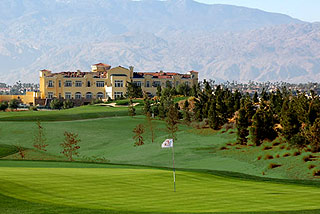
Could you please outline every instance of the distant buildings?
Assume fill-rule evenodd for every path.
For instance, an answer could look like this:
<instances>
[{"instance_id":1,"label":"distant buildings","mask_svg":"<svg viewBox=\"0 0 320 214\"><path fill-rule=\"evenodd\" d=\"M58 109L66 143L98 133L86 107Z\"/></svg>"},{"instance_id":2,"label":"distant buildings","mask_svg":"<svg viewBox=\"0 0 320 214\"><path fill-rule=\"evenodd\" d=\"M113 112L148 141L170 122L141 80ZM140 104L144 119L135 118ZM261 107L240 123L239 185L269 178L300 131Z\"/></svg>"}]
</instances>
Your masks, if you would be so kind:
<instances>
[{"instance_id":1,"label":"distant buildings","mask_svg":"<svg viewBox=\"0 0 320 214\"><path fill-rule=\"evenodd\" d=\"M89 102L93 99L109 99L107 98L116 99L125 96L127 89L127 82L131 82L142 88L142 91L151 95L155 95L158 86L165 87L169 85L175 87L181 84L186 84L192 87L193 85L198 83L198 72L194 71L191 71L185 74L182 74L170 72L134 72L134 67L125 68L121 66L111 68L110 65L99 63L91 66L91 72L83 72L79 71L75 72L67 72L53 73L48 70L40 70L40 91L42 99L50 99L57 98L66 99L81 100L84 102Z\"/></svg>"}]
</instances>

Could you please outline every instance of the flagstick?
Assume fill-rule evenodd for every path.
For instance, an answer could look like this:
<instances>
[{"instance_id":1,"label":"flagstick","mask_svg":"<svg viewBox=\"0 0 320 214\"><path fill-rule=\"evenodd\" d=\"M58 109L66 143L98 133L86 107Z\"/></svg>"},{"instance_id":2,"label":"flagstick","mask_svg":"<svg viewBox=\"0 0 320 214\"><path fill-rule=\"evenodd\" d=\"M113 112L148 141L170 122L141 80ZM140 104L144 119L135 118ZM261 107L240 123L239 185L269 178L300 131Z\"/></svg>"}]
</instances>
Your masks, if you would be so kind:
<instances>
[{"instance_id":1,"label":"flagstick","mask_svg":"<svg viewBox=\"0 0 320 214\"><path fill-rule=\"evenodd\" d=\"M176 182L175 173L174 158L174 145L172 145L172 150L173 154L172 152L173 156L173 171L174 185L174 192L176 192Z\"/></svg>"}]
</instances>

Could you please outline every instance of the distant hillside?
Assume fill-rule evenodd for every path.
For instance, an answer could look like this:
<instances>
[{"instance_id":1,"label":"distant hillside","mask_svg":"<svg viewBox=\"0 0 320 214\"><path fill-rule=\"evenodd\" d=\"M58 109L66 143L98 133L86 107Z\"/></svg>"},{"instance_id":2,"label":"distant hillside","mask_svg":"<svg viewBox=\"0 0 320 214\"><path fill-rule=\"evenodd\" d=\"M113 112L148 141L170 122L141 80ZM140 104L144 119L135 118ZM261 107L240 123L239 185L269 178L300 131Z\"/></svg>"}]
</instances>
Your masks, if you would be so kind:
<instances>
[{"instance_id":1,"label":"distant hillside","mask_svg":"<svg viewBox=\"0 0 320 214\"><path fill-rule=\"evenodd\" d=\"M26 81L38 81L38 70L44 68L60 71L80 69L89 70L90 64L101 61L114 65L135 66L136 70L175 70L179 72L192 69L199 70L201 78L212 78L218 80L238 80L243 81L252 80L265 81L269 80L300 81L320 80L319 35L320 30L319 24L312 24L303 22L285 15L266 12L259 10L227 5L208 5L189 0L170 0L166 1L146 0L141 1L121 0L54 0L50 1L42 0L37 1L29 0L1 0L0 5L0 82L13 82L19 79Z\"/></svg>"}]
</instances>

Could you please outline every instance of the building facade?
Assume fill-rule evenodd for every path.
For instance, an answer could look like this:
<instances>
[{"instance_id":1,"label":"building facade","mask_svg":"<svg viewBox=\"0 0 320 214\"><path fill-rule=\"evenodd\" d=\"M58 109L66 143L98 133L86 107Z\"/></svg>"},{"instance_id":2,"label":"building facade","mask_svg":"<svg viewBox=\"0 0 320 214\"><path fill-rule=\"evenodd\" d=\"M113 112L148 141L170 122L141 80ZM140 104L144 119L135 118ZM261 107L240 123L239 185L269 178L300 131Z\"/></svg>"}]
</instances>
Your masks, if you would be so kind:
<instances>
[{"instance_id":1,"label":"building facade","mask_svg":"<svg viewBox=\"0 0 320 214\"><path fill-rule=\"evenodd\" d=\"M141 87L144 92L155 96L158 86L165 87L169 84L175 87L181 84L186 84L192 87L193 85L198 83L198 72L194 71L191 71L185 74L174 73L170 72L134 72L133 67L125 68L121 66L111 68L110 65L99 63L91 66L91 72L83 72L79 71L75 72L66 72L54 73L48 70L40 70L40 87L41 99L51 99L55 98L68 99L82 100L87 103L93 99L109 99L107 98L116 99L125 96L127 89L127 82L132 82Z\"/></svg>"}]
</instances>

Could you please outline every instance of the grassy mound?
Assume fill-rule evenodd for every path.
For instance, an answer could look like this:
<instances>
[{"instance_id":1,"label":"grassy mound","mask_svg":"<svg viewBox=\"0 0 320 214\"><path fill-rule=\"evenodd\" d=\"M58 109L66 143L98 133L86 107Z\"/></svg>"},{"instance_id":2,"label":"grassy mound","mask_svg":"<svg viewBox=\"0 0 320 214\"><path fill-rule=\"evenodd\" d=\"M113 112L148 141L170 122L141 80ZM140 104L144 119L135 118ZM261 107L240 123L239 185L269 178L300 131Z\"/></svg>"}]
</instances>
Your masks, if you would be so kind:
<instances>
[{"instance_id":1,"label":"grassy mound","mask_svg":"<svg viewBox=\"0 0 320 214\"><path fill-rule=\"evenodd\" d=\"M308 186L291 184L245 180L229 177L223 177L206 173L191 171L177 171L177 192L173 192L172 171L163 169L91 164L94 168L66 168L66 162L61 169L57 163L57 168L32 167L10 167L6 162L2 168L0 163L0 194L10 197L31 202L56 206L68 206L79 208L131 212L194 212L198 213L207 212L240 212L279 211L288 211L320 209L318 201L320 194L320 188L313 186ZM90 164L78 164L78 167L85 167ZM56 163L50 163L51 167Z\"/></svg>"},{"instance_id":2,"label":"grassy mound","mask_svg":"<svg viewBox=\"0 0 320 214\"><path fill-rule=\"evenodd\" d=\"M12 145L0 144L0 158L1 158L17 153L18 151L16 147Z\"/></svg>"}]
</instances>

